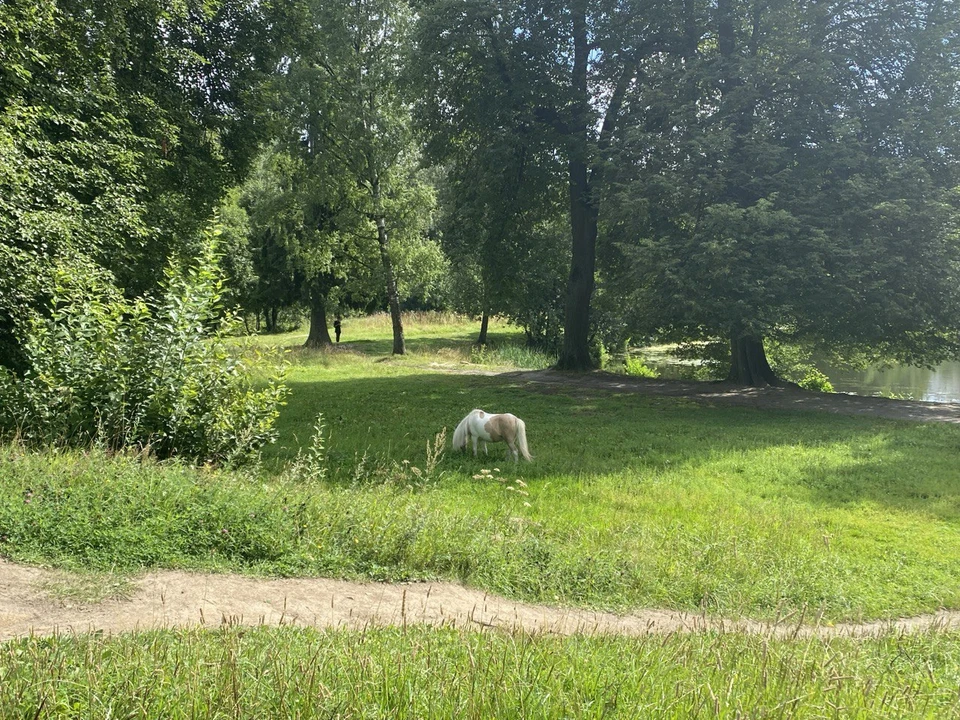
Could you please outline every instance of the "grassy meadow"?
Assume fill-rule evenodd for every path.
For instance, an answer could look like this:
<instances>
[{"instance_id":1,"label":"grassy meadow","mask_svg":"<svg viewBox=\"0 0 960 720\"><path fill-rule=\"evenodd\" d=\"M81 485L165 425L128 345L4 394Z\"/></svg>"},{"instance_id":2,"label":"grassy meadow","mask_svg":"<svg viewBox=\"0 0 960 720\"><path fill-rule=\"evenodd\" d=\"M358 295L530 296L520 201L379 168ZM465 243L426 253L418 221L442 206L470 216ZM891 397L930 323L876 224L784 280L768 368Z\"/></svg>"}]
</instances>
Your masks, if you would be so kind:
<instances>
[{"instance_id":1,"label":"grassy meadow","mask_svg":"<svg viewBox=\"0 0 960 720\"><path fill-rule=\"evenodd\" d=\"M407 356L393 359L388 318L346 319L340 348L325 352L302 350L304 333L258 339L288 346L290 397L280 417L278 442L266 450L261 467L238 472L190 468L98 453L35 453L9 446L0 450L0 557L123 576L148 568L167 567L277 575L316 575L384 580L450 579L526 601L624 611L650 606L761 620L804 615L828 622L897 617L960 607L960 427L814 413L726 407L600 390L538 386L509 370L546 367L552 360L523 349L521 333L503 324L492 326L493 349L480 353L471 347L478 325L453 317L411 316L406 320ZM868 640L776 640L727 634L638 639L525 637L436 630L305 631L236 629L215 633L183 631L110 638L88 637L31 638L0 644L0 717L20 717L10 708L43 706L50 717L607 717L936 717L956 711L960 634L942 633ZM534 463L505 463L503 445L492 445L488 458L451 453L450 440L455 424L474 406L524 418ZM94 704L123 697L109 712Z\"/></svg>"},{"instance_id":2,"label":"grassy meadow","mask_svg":"<svg viewBox=\"0 0 960 720\"><path fill-rule=\"evenodd\" d=\"M267 450L259 470L233 473L70 453L37 455L9 447L0 452L0 554L18 560L97 570L172 567L290 575L321 575L392 580L451 579L527 601L618 610L658 607L767 619L802 611L831 621L887 618L960 607L960 427L815 413L703 406L688 401L591 390L544 388L507 373L495 348L480 364L469 346L476 327L464 322L408 322L409 355L389 357L389 325L382 319L346 321L340 352L305 352L297 335L263 339L291 346L290 395L280 419L280 440ZM512 412L526 420L534 463L506 463L503 445L491 445L491 456L476 458L449 450L453 426L473 407ZM493 338L502 346L520 338L497 326ZM319 412L320 442L312 446Z\"/></svg>"}]
</instances>

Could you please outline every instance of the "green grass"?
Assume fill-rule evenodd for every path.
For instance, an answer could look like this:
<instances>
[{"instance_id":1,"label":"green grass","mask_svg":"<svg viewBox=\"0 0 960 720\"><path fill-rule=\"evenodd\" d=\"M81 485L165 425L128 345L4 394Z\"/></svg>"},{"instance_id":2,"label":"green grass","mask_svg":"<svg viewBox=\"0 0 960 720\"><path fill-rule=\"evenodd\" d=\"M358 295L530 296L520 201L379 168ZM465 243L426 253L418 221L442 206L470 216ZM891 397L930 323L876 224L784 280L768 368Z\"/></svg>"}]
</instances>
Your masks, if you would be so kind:
<instances>
[{"instance_id":1,"label":"green grass","mask_svg":"<svg viewBox=\"0 0 960 720\"><path fill-rule=\"evenodd\" d=\"M733 634L699 634L635 639L510 635L421 628L327 632L288 627L278 628L162 631L112 637L89 635L21 639L0 645L0 716L7 718L328 718L786 718L925 718L957 716L960 676L960 637L955 633L893 636L862 640L781 640Z\"/></svg>"},{"instance_id":2,"label":"green grass","mask_svg":"<svg viewBox=\"0 0 960 720\"><path fill-rule=\"evenodd\" d=\"M475 326L458 318L422 316L407 322L408 356L390 358L389 327L382 319L348 320L339 351L306 353L297 334L258 340L290 346L292 395L280 418L280 439L257 472L223 472L98 453L26 452L15 446L0 447L0 556L79 570L43 589L70 603L127 593L123 575L148 567L180 567L251 573L390 579L451 578L517 598L556 604L622 609L655 606L758 618L824 614L827 621L897 616L960 606L960 428L820 414L702 406L685 401L581 389L544 389L515 374L491 375L492 371L545 366L550 360L523 350L516 330L495 325L493 349L480 353L473 345ZM222 717L387 718L739 718L916 718L956 716L960 702L960 633L942 631L864 639L779 639L730 632L640 638L535 636L422 628L323 631L287 627L31 637L0 644L0 718ZM515 412L527 421L534 464L503 463L500 445L488 459L449 453L433 458L432 442L473 407ZM322 414L322 443L309 450L318 412Z\"/></svg>"},{"instance_id":3,"label":"green grass","mask_svg":"<svg viewBox=\"0 0 960 720\"><path fill-rule=\"evenodd\" d=\"M885 618L960 607L960 428L814 413L703 406L680 400L583 389L544 389L517 376L476 374L491 367L470 362L471 324L409 322L410 354L402 359L359 351L358 342L384 343L390 326L355 319L347 323L341 352L292 352L291 396L280 417L280 440L266 455L263 474L219 473L88 454L29 454L10 447L0 452L0 556L105 571L164 566L275 574L387 579L452 579L528 601L623 610L654 606L764 619L800 611L834 620ZM534 464L504 463L502 445L492 445L489 459L448 453L428 468L427 445L458 422L473 407L512 412L526 420ZM319 412L324 423L323 480L288 470L309 440ZM497 326L500 345L517 344L518 332ZM473 374L450 374L450 363ZM297 336L282 336L278 341L294 346Z\"/></svg>"}]
</instances>

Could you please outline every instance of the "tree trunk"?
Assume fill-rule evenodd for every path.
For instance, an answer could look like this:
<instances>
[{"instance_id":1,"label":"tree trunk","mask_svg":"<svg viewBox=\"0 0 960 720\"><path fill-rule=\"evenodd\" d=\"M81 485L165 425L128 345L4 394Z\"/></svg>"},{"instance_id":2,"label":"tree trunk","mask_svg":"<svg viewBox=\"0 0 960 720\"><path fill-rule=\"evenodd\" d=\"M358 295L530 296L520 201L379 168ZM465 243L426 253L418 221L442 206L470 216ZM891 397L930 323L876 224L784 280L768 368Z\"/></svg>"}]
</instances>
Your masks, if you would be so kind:
<instances>
[{"instance_id":1,"label":"tree trunk","mask_svg":"<svg viewBox=\"0 0 960 720\"><path fill-rule=\"evenodd\" d=\"M480 331L477 344L483 346L487 346L487 337L489 321L489 315L487 311L484 311L482 315Z\"/></svg>"},{"instance_id":2,"label":"tree trunk","mask_svg":"<svg viewBox=\"0 0 960 720\"><path fill-rule=\"evenodd\" d=\"M589 47L587 33L585 1L573 3L574 61L572 83L579 107L572 122L572 139L576 146L570 148L569 170L570 216L572 243L572 255L565 310L563 345L557 366L560 370L583 371L592 368L588 342L590 306L594 285L595 261L598 211L591 195L587 153L588 138L587 123L589 108L587 77Z\"/></svg>"},{"instance_id":3,"label":"tree trunk","mask_svg":"<svg viewBox=\"0 0 960 720\"><path fill-rule=\"evenodd\" d=\"M766 357L762 338L735 334L731 338L730 344L731 350L731 367L728 379L733 382L743 385L764 387L784 384L776 375L770 366Z\"/></svg>"},{"instance_id":4,"label":"tree trunk","mask_svg":"<svg viewBox=\"0 0 960 720\"><path fill-rule=\"evenodd\" d=\"M326 304L326 298L321 295L317 295L311 298L310 319L310 328L304 347L315 349L331 346L332 344L327 325Z\"/></svg>"},{"instance_id":5,"label":"tree trunk","mask_svg":"<svg viewBox=\"0 0 960 720\"><path fill-rule=\"evenodd\" d=\"M405 355L405 345L399 297L394 270L389 252L389 241L385 219L382 209L382 204L379 181L375 179L372 185L379 249L386 282L387 297L391 315L393 331L393 355Z\"/></svg>"},{"instance_id":6,"label":"tree trunk","mask_svg":"<svg viewBox=\"0 0 960 720\"><path fill-rule=\"evenodd\" d=\"M583 371L592 368L588 342L590 306L594 285L595 261L597 230L597 212L590 199L586 163L578 161L570 161L570 198L572 238L572 259L566 297L563 347L558 364L558 370Z\"/></svg>"}]
</instances>

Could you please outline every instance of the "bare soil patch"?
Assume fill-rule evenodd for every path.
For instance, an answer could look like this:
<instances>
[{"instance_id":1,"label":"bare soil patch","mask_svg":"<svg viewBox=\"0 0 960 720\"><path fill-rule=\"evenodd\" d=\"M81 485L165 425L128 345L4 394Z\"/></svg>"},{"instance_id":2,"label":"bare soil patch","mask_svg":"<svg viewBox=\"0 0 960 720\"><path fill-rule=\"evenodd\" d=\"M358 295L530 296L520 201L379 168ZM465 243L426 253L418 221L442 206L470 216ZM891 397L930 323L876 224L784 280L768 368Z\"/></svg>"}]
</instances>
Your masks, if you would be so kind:
<instances>
[{"instance_id":1,"label":"bare soil patch","mask_svg":"<svg viewBox=\"0 0 960 720\"><path fill-rule=\"evenodd\" d=\"M455 584L438 582L405 584L363 583L324 579L269 579L175 571L149 572L134 581L130 592L95 603L68 602L43 589L65 582L65 573L0 561L0 642L24 635L96 631L119 632L168 627L239 625L293 625L354 628L415 624L567 635L579 633L634 636L710 630L761 633L773 636L859 636L960 627L960 612L954 611L878 622L825 625L815 617L787 617L771 624L740 619L720 619L699 614L653 609L625 615L520 603ZM683 398L707 405L745 406L766 409L820 411L903 420L960 423L960 404L945 404L809 392L792 388L747 388L729 384L640 379L602 373L578 375L549 371L503 373L503 378L543 392L572 389Z\"/></svg>"},{"instance_id":2,"label":"bare soil patch","mask_svg":"<svg viewBox=\"0 0 960 720\"><path fill-rule=\"evenodd\" d=\"M355 628L421 624L479 630L489 629L562 635L582 634L655 635L706 630L759 633L775 637L862 636L960 627L960 612L954 611L903 619L859 624L824 625L815 618L796 616L769 623L719 619L698 614L652 609L626 615L519 603L452 583L421 583L401 584L365 583L323 579L268 579L174 571L151 572L137 579L130 595L91 604L74 604L56 599L40 589L63 578L61 572L0 561L0 642L27 635L45 635L97 631L113 633L175 627L266 626L292 625L331 628Z\"/></svg>"},{"instance_id":3,"label":"bare soil patch","mask_svg":"<svg viewBox=\"0 0 960 720\"><path fill-rule=\"evenodd\" d=\"M514 378L528 387L548 392L552 389L557 389L627 393L656 397L682 398L706 405L740 406L763 409L816 411L852 415L863 415L898 420L924 421L960 423L960 403L940 403L861 396L842 393L821 393L794 387L746 387L724 382L699 382L638 378L602 372L579 374L543 370L505 373L500 377Z\"/></svg>"}]
</instances>

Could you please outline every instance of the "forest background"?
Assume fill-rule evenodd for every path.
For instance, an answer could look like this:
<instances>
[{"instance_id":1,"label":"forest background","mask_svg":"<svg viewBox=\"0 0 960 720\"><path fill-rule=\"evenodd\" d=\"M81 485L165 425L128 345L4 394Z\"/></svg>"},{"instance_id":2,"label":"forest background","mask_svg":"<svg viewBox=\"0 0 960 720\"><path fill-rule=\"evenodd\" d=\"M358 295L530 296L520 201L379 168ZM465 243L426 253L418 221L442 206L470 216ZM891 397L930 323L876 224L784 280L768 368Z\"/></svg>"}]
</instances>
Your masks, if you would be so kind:
<instances>
[{"instance_id":1,"label":"forest background","mask_svg":"<svg viewBox=\"0 0 960 720\"><path fill-rule=\"evenodd\" d=\"M490 316L501 315L522 328L529 344L556 356L558 369L588 370L628 343L667 342L742 385L782 384L787 366L771 367L768 350L828 354L854 363L877 359L923 365L960 357L957 34L960 10L946 2L709 1L485 2L373 0L279 3L236 0L91 2L5 3L0 10L0 346L6 426L26 437L110 437L112 445L149 444L162 456L192 445L197 455L221 459L266 441L282 382L245 386L243 362L202 340L208 332L281 331L303 314L309 318L308 347L328 346L331 317L375 310L391 312L394 355L405 353L402 309L450 309L480 318L478 344L485 345ZM232 361L230 382L210 368ZM171 363L174 345L186 363Z\"/></svg>"}]
</instances>

